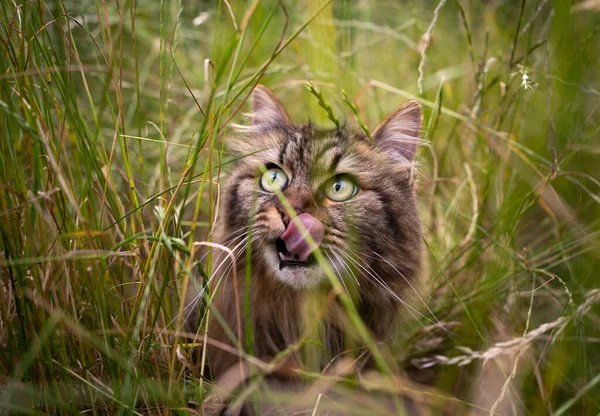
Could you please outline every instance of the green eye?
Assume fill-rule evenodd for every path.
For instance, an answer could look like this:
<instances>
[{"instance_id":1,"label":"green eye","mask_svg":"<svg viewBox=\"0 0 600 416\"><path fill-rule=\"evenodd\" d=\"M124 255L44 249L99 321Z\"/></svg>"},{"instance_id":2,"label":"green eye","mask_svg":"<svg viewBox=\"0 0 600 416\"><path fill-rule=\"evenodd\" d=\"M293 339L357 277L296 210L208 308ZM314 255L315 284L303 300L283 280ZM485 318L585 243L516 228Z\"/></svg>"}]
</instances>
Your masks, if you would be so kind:
<instances>
[{"instance_id":1,"label":"green eye","mask_svg":"<svg viewBox=\"0 0 600 416\"><path fill-rule=\"evenodd\" d=\"M274 192L283 190L287 186L288 180L287 176L282 169L275 167L271 167L273 168L266 169L262 175L260 182L262 189L268 192Z\"/></svg>"},{"instance_id":2,"label":"green eye","mask_svg":"<svg viewBox=\"0 0 600 416\"><path fill-rule=\"evenodd\" d=\"M338 175L326 182L324 189L324 193L327 198L335 202L342 202L347 200L351 198L356 195L358 191L358 187L351 178L345 175Z\"/></svg>"}]
</instances>

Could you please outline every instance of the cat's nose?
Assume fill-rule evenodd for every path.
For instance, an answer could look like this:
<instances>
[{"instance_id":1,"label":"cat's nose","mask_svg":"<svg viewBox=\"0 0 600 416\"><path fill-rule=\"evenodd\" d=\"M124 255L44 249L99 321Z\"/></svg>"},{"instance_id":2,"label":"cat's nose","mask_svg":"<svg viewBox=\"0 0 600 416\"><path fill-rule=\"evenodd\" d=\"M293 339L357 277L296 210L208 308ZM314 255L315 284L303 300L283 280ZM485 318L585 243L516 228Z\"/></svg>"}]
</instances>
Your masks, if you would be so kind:
<instances>
[{"instance_id":1,"label":"cat's nose","mask_svg":"<svg viewBox=\"0 0 600 416\"><path fill-rule=\"evenodd\" d=\"M285 228L287 228L290 222L291 218L292 218L301 214L305 212L304 211L300 206L296 205L294 207L293 205L294 212L290 217L290 214L285 208L281 207L279 208L279 212L281 216Z\"/></svg>"}]
</instances>

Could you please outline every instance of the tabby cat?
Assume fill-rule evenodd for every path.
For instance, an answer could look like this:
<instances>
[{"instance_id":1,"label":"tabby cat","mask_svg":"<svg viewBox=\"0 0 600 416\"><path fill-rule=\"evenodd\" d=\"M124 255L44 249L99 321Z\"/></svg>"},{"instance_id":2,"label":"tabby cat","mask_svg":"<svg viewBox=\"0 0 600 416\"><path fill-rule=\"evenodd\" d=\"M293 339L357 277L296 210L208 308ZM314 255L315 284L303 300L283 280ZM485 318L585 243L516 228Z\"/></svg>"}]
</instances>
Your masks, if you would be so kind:
<instances>
[{"instance_id":1,"label":"tabby cat","mask_svg":"<svg viewBox=\"0 0 600 416\"><path fill-rule=\"evenodd\" d=\"M360 346L361 340L356 334L345 310L337 299L327 269L334 273L375 340L384 340L391 336L405 298L410 294L421 267L422 235L413 186L414 161L421 125L421 110L418 103L410 101L393 111L368 137L365 132L347 127L323 129L310 123L294 124L282 105L269 89L257 85L252 95L251 126L237 126L240 134L228 142L229 149L241 157L234 168L222 193L215 240L231 249L236 260L234 277L231 253L216 254L209 284L214 294L207 336L215 341L207 347L207 361L212 379L217 380L238 363L236 338L241 335L241 349L250 348L253 355L268 362L285 349L309 338L316 338L323 348L314 348L312 353L297 349L288 353L294 366L308 366L318 370L343 351ZM249 254L252 277L244 278ZM190 297L194 305L200 296L196 290ZM248 340L245 333L249 328L252 335ZM224 350L223 344L236 347Z\"/></svg>"}]
</instances>

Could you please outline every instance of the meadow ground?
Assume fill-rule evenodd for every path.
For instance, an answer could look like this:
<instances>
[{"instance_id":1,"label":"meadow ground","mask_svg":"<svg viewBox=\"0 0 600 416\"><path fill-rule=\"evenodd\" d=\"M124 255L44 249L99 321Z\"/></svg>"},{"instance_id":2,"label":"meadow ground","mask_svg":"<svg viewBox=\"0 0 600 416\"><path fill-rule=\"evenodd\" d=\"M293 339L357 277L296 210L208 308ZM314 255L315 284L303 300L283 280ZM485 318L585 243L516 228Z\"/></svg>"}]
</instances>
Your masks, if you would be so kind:
<instances>
[{"instance_id":1,"label":"meadow ground","mask_svg":"<svg viewBox=\"0 0 600 416\"><path fill-rule=\"evenodd\" d=\"M395 359L398 366L419 374L435 370L436 384L423 389L383 374L370 390L399 391L430 408L432 413L596 415L600 412L600 239L600 86L600 1L497 0L397 1L155 1L35 1L0 1L0 413L199 413L210 384L187 374L178 353L185 355L191 346L181 330L184 288L200 266L193 242L211 232L220 183L233 159L222 146L232 120L240 123L250 89L259 82L275 90L296 122L309 117L324 126L332 123L304 84L310 79L339 118L354 123L357 115L371 129L390 111L410 97L421 102L425 113L418 183L418 193L428 259L426 305L453 334L432 334L430 313L408 318ZM349 375L342 383L353 387L365 381ZM500 369L486 378L484 362ZM342 98L342 88L357 108L353 111ZM365 400L363 412L376 405Z\"/></svg>"}]
</instances>

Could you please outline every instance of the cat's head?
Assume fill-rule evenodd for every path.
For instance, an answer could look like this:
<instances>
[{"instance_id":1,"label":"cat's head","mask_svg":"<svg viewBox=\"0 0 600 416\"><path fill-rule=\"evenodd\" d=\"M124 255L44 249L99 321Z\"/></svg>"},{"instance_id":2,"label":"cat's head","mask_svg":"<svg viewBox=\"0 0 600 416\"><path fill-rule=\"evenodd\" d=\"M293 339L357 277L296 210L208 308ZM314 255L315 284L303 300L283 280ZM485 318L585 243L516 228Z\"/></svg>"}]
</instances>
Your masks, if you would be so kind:
<instances>
[{"instance_id":1,"label":"cat's head","mask_svg":"<svg viewBox=\"0 0 600 416\"><path fill-rule=\"evenodd\" d=\"M224 240L251 230L253 267L258 270L254 278L273 279L297 289L316 287L327 280L313 251L316 242L332 271L341 277L344 284L365 287L373 286L386 293L395 292L413 278L420 268L421 246L421 229L416 207L413 185L413 166L421 125L421 111L418 103L411 101L395 110L372 131L372 142L363 131L344 127L336 129L320 129L311 124L294 124L277 98L266 87L258 86L252 94L252 125L238 127L242 134L230 141L229 148L241 157L232 173L225 191L222 218L224 222ZM313 241L304 243L301 238L307 231Z\"/></svg>"}]
</instances>

